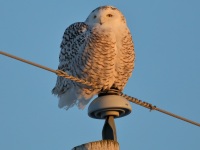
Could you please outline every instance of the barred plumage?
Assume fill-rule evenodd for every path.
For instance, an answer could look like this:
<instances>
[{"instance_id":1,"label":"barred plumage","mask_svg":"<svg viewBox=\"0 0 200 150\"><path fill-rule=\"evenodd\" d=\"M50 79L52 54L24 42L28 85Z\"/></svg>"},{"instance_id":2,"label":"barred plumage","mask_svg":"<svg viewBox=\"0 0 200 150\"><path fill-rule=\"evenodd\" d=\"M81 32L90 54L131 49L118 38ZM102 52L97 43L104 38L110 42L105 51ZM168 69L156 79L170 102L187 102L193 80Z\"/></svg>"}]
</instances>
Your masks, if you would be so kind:
<instances>
[{"instance_id":1,"label":"barred plumage","mask_svg":"<svg viewBox=\"0 0 200 150\"><path fill-rule=\"evenodd\" d=\"M134 58L135 60L134 48L132 38L129 30L126 24L126 21L123 15L117 8L110 6L103 6L97 8L91 12L85 22L78 22L71 25L67 28L63 36L59 58L60 63L58 69L62 70L66 72L70 75L83 79L96 84L100 85L101 88L97 89L66 79L62 77L57 77L57 82L55 86L51 92L59 97L59 107L64 107L67 109L71 107L76 103L82 110L92 97L102 91L110 90L112 88L118 89L119 91L123 90L130 76L134 67Z\"/></svg>"}]
</instances>

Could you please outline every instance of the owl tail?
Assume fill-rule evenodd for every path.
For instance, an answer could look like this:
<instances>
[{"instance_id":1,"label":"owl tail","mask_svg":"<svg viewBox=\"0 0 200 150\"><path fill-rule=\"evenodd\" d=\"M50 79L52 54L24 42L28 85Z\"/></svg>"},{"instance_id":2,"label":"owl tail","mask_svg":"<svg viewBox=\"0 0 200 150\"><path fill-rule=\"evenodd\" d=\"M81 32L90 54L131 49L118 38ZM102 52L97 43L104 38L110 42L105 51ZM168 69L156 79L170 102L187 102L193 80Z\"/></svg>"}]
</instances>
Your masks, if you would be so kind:
<instances>
[{"instance_id":1,"label":"owl tail","mask_svg":"<svg viewBox=\"0 0 200 150\"><path fill-rule=\"evenodd\" d=\"M85 88L73 87L75 88L71 88L66 91L60 95L58 95L59 99L59 103L58 104L59 108L63 108L68 109L74 106L75 105L77 105L79 109L84 109L85 107L89 102L96 93L97 95L97 91L91 91Z\"/></svg>"},{"instance_id":2,"label":"owl tail","mask_svg":"<svg viewBox=\"0 0 200 150\"><path fill-rule=\"evenodd\" d=\"M69 109L69 108L74 106L76 103L76 101L77 97L75 93L74 95L74 90L72 89L68 89L67 91L57 96L59 97L58 107L61 108Z\"/></svg>"}]
</instances>

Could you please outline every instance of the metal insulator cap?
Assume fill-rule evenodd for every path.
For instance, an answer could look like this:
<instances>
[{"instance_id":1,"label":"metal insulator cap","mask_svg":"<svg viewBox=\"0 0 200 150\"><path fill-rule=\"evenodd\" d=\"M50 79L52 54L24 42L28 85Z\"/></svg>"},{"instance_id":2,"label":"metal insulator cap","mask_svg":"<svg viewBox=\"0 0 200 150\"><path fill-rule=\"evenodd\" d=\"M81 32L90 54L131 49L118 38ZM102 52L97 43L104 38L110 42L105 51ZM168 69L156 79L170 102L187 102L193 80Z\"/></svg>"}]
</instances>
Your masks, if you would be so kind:
<instances>
[{"instance_id":1,"label":"metal insulator cap","mask_svg":"<svg viewBox=\"0 0 200 150\"><path fill-rule=\"evenodd\" d=\"M108 116L114 116L116 118L123 117L131 113L132 109L130 104L128 100L127 101L124 97L117 95L104 95L106 96L101 96L92 101L88 108L88 115L93 118L98 119L105 119L107 115Z\"/></svg>"}]
</instances>

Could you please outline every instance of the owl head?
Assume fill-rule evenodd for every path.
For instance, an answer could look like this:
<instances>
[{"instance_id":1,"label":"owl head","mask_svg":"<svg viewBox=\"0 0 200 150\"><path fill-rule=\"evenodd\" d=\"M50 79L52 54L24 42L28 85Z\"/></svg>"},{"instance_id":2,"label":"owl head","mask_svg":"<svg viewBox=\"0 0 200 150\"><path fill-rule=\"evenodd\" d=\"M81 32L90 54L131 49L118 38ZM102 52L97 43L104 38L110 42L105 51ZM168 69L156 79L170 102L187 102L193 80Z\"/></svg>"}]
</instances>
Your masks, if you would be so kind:
<instances>
[{"instance_id":1,"label":"owl head","mask_svg":"<svg viewBox=\"0 0 200 150\"><path fill-rule=\"evenodd\" d=\"M114 25L119 24L117 25L126 24L126 22L125 18L121 12L116 8L112 6L102 6L100 7L99 7L92 11L88 17L87 18L85 22L90 25L97 25L95 24L104 25L112 25L110 26Z\"/></svg>"}]
</instances>

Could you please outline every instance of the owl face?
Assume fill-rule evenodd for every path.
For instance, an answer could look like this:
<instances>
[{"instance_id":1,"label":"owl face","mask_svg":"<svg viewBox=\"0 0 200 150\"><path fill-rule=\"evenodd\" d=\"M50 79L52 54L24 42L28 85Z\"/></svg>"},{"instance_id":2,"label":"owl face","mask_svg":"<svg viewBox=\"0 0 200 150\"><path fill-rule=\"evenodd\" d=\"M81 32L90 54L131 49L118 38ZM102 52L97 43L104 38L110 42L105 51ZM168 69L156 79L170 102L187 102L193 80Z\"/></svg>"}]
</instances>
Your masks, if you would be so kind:
<instances>
[{"instance_id":1,"label":"owl face","mask_svg":"<svg viewBox=\"0 0 200 150\"><path fill-rule=\"evenodd\" d=\"M92 11L86 20L86 24L87 23L91 25L110 25L112 26L118 24L118 25L122 24L126 24L126 23L125 19L123 15L117 8L110 6L101 6L103 7L99 7Z\"/></svg>"}]
</instances>

